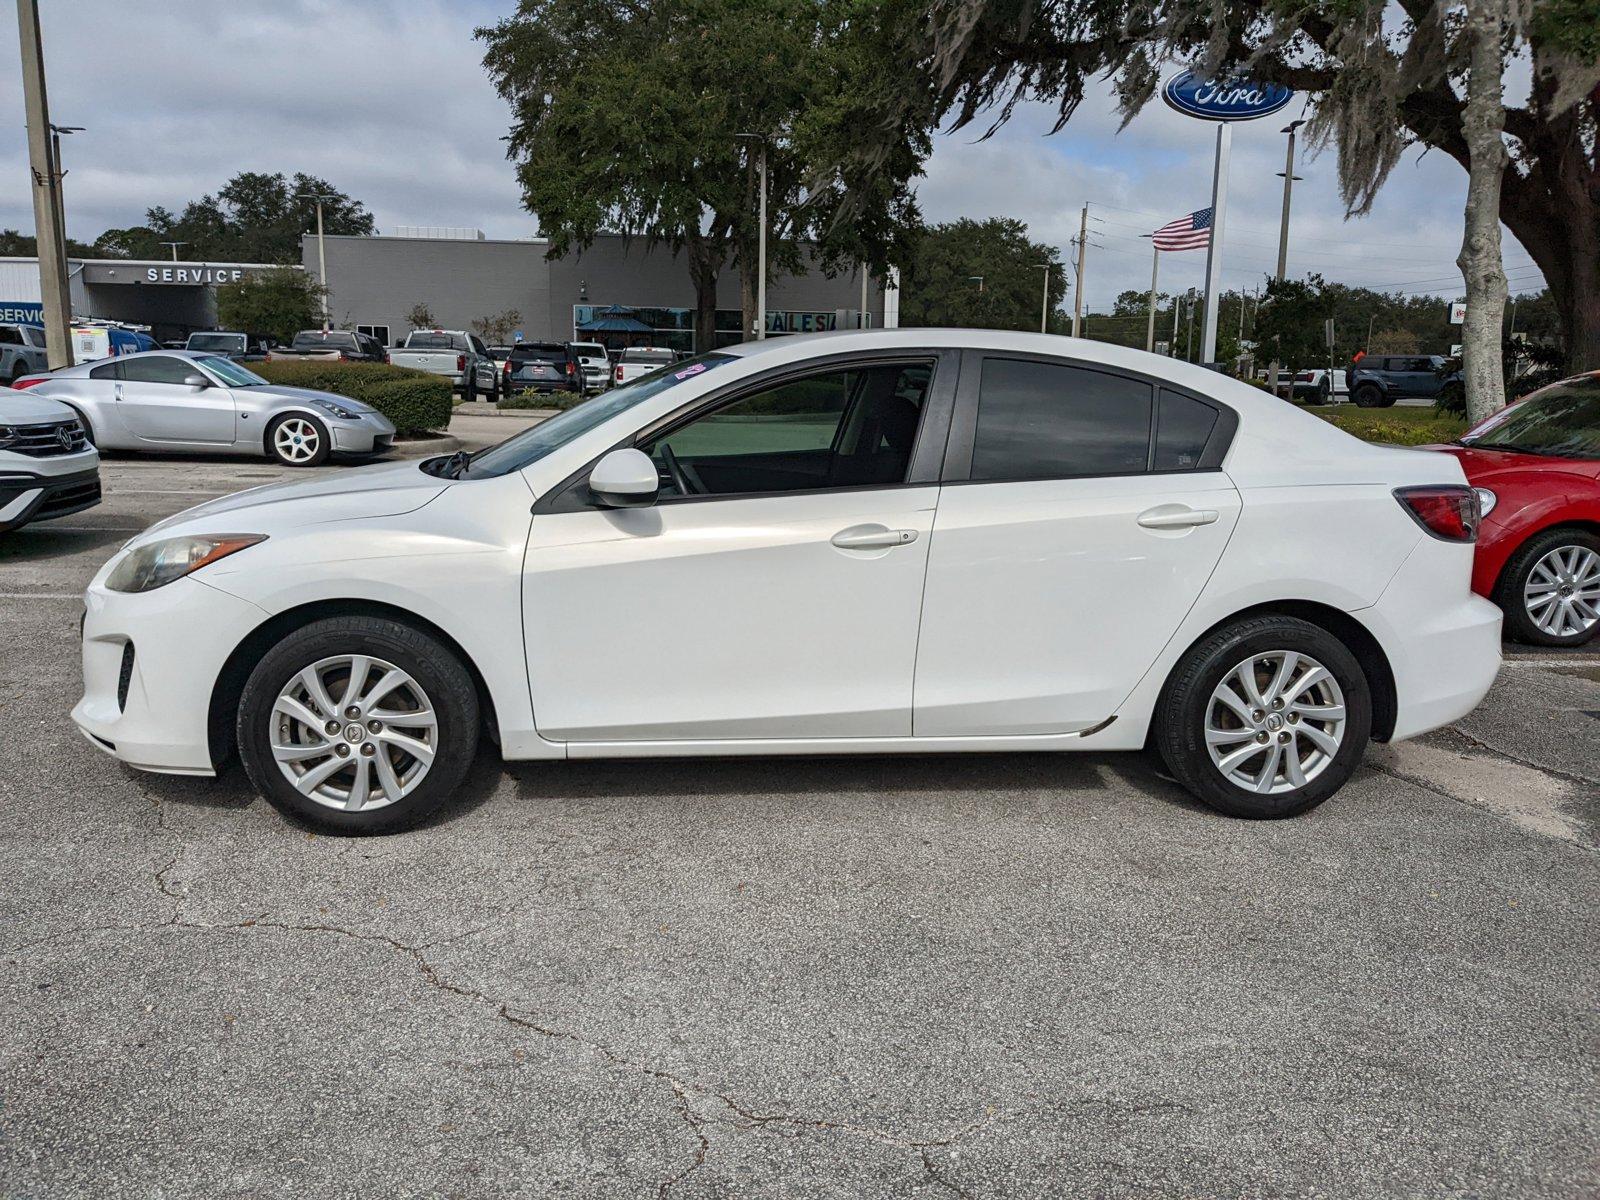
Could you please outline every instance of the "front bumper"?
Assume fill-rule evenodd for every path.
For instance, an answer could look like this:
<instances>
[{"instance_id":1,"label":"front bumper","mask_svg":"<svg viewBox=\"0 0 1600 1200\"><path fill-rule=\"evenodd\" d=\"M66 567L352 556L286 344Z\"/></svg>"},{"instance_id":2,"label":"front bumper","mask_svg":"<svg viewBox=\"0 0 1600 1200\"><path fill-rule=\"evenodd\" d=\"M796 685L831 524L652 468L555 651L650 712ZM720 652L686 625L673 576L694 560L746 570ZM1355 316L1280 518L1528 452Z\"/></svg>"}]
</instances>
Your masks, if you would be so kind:
<instances>
[{"instance_id":1,"label":"front bumper","mask_svg":"<svg viewBox=\"0 0 1600 1200\"><path fill-rule=\"evenodd\" d=\"M72 711L72 719L93 744L132 766L162 773L212 775L208 720L212 691L225 662L238 644L270 615L260 608L188 577L143 594L111 592L102 585L110 563L86 592L82 640L83 696Z\"/></svg>"},{"instance_id":2,"label":"front bumper","mask_svg":"<svg viewBox=\"0 0 1600 1200\"><path fill-rule=\"evenodd\" d=\"M98 505L103 497L97 465L68 474L46 475L0 468L0 533L12 530L32 522L67 516Z\"/></svg>"},{"instance_id":3,"label":"front bumper","mask_svg":"<svg viewBox=\"0 0 1600 1200\"><path fill-rule=\"evenodd\" d=\"M386 452L391 448L396 434L396 426L380 413L368 413L353 421L330 421L333 439L333 450L337 453L371 454Z\"/></svg>"}]
</instances>

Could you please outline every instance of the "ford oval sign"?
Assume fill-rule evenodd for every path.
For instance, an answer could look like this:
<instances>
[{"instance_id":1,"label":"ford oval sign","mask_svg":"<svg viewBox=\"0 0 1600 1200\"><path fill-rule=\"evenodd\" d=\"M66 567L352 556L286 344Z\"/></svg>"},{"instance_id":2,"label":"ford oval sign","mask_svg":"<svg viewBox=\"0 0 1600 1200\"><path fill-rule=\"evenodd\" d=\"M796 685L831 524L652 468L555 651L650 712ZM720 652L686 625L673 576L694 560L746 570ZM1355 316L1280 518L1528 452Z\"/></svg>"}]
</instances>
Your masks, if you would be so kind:
<instances>
[{"instance_id":1,"label":"ford oval sign","mask_svg":"<svg viewBox=\"0 0 1600 1200\"><path fill-rule=\"evenodd\" d=\"M1163 89L1163 99L1171 107L1190 116L1211 121L1236 121L1256 119L1277 112L1286 106L1294 96L1293 90L1280 84L1263 84L1237 79L1213 81L1200 78L1191 70L1185 70L1168 81Z\"/></svg>"}]
</instances>

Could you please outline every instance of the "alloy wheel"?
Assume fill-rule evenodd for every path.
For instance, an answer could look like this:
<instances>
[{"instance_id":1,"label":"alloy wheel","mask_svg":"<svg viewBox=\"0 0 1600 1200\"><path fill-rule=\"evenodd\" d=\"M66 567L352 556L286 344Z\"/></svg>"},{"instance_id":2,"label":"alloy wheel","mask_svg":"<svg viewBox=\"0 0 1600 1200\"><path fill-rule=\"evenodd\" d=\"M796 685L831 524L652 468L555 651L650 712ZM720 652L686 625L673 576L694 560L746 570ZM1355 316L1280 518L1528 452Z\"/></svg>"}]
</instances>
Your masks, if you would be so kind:
<instances>
[{"instance_id":1,"label":"alloy wheel","mask_svg":"<svg viewBox=\"0 0 1600 1200\"><path fill-rule=\"evenodd\" d=\"M1232 784L1256 794L1277 794L1299 789L1324 772L1342 747L1346 722L1345 698L1336 678L1320 663L1304 653L1282 650L1256 654L1236 665L1215 688L1206 707L1205 740L1213 765Z\"/></svg>"},{"instance_id":2,"label":"alloy wheel","mask_svg":"<svg viewBox=\"0 0 1600 1200\"><path fill-rule=\"evenodd\" d=\"M273 439L275 449L284 460L291 463L310 462L316 455L320 445L320 433L313 423L303 418L290 417L279 424L274 432Z\"/></svg>"},{"instance_id":3,"label":"alloy wheel","mask_svg":"<svg viewBox=\"0 0 1600 1200\"><path fill-rule=\"evenodd\" d=\"M270 739L272 755L283 775L298 792L322 805L348 812L382 808L407 796L426 778L439 748L438 718L428 697L414 677L390 663L371 656L355 654L323 658L300 671L283 686L272 709Z\"/></svg>"},{"instance_id":4,"label":"alloy wheel","mask_svg":"<svg viewBox=\"0 0 1600 1200\"><path fill-rule=\"evenodd\" d=\"M1585 545L1556 546L1539 558L1530 571L1523 590L1524 606L1530 620L1543 632L1553 637L1563 638L1587 632L1600 622L1600 553Z\"/></svg>"}]
</instances>

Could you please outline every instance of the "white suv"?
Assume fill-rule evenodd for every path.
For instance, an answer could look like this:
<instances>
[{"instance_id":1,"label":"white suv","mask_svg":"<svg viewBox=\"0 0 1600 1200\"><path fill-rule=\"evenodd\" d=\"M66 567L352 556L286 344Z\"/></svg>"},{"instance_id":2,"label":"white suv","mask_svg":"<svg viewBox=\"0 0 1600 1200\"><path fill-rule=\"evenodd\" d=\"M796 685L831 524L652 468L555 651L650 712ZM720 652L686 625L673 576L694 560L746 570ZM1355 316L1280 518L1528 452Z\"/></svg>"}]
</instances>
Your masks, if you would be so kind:
<instances>
[{"instance_id":1,"label":"white suv","mask_svg":"<svg viewBox=\"0 0 1600 1200\"><path fill-rule=\"evenodd\" d=\"M101 497L97 452L89 441L75 411L65 404L0 387L0 534L30 522L68 515L99 504Z\"/></svg>"}]
</instances>

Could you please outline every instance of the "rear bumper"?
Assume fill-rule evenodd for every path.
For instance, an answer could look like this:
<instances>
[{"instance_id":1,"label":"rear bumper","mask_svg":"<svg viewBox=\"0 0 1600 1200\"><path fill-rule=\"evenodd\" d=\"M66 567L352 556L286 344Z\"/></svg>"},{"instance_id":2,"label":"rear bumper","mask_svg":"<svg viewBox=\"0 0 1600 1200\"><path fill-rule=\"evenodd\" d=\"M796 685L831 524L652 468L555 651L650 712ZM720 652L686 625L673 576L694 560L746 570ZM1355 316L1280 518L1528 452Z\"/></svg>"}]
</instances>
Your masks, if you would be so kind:
<instances>
[{"instance_id":1,"label":"rear bumper","mask_svg":"<svg viewBox=\"0 0 1600 1200\"><path fill-rule=\"evenodd\" d=\"M1401 741L1446 725L1473 711L1494 683L1501 663L1501 614L1498 608L1469 590L1473 547L1423 537L1374 606L1355 613L1380 642L1394 675L1397 705L1392 741Z\"/></svg>"},{"instance_id":2,"label":"rear bumper","mask_svg":"<svg viewBox=\"0 0 1600 1200\"><path fill-rule=\"evenodd\" d=\"M32 522L67 516L98 505L103 497L97 465L68 474L45 475L0 469L0 532L12 530Z\"/></svg>"}]
</instances>

